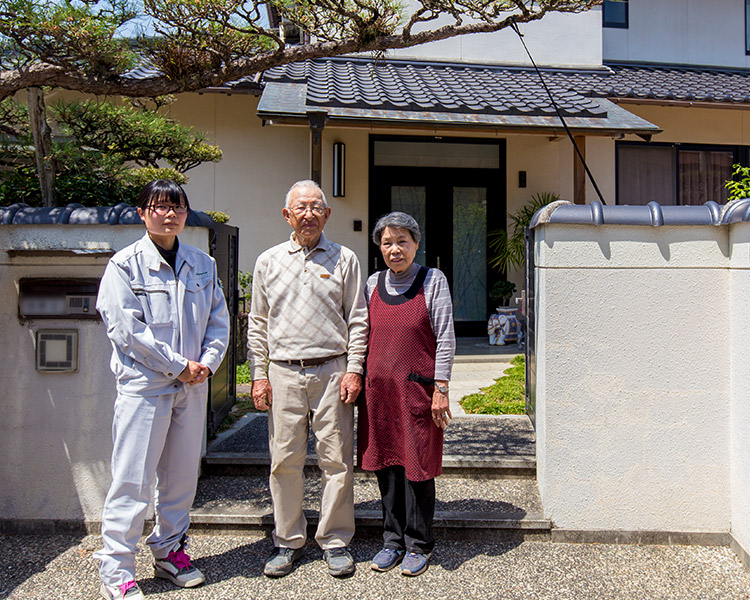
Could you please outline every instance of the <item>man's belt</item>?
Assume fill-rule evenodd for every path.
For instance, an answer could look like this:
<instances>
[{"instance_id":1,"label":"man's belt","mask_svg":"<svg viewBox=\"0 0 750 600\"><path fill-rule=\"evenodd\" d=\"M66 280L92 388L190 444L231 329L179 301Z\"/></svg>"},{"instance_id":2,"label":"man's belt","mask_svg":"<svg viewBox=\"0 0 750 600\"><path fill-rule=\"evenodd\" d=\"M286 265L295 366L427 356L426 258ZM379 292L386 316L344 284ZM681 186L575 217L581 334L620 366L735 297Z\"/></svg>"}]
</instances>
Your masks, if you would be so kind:
<instances>
[{"instance_id":1,"label":"man's belt","mask_svg":"<svg viewBox=\"0 0 750 600\"><path fill-rule=\"evenodd\" d=\"M305 368L314 366L318 366L327 362L338 358L344 355L340 354L338 355L331 356L320 358L305 359L293 360L273 360L273 362L290 365L300 366L304 369Z\"/></svg>"}]
</instances>

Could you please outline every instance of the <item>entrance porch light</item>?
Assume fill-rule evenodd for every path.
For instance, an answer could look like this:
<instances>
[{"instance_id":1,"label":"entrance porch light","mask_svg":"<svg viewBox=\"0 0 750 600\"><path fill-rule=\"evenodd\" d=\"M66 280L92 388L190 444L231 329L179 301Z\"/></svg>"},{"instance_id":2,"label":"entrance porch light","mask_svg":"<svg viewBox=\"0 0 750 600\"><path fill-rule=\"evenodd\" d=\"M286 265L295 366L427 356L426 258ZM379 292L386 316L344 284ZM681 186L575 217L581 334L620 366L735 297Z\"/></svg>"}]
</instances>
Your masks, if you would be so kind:
<instances>
[{"instance_id":1,"label":"entrance porch light","mask_svg":"<svg viewBox=\"0 0 750 600\"><path fill-rule=\"evenodd\" d=\"M337 142L333 144L333 197L345 197L345 144L341 142Z\"/></svg>"}]
</instances>

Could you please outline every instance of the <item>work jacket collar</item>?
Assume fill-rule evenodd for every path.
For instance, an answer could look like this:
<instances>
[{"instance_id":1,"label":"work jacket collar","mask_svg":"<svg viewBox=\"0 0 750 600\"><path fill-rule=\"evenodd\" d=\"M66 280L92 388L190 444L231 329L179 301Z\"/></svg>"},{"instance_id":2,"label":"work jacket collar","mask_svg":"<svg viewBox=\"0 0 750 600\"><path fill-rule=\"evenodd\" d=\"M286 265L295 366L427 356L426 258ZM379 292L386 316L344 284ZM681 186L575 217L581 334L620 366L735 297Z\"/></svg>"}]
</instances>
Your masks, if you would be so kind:
<instances>
[{"instance_id":1,"label":"work jacket collar","mask_svg":"<svg viewBox=\"0 0 750 600\"><path fill-rule=\"evenodd\" d=\"M138 241L138 250L144 255L146 266L152 271L157 271L162 268L162 265L168 265L160 253L156 246L147 233ZM179 272L182 262L186 262L191 268L194 266L191 255L185 252L183 244L179 244L175 262L176 266L176 271Z\"/></svg>"}]
</instances>

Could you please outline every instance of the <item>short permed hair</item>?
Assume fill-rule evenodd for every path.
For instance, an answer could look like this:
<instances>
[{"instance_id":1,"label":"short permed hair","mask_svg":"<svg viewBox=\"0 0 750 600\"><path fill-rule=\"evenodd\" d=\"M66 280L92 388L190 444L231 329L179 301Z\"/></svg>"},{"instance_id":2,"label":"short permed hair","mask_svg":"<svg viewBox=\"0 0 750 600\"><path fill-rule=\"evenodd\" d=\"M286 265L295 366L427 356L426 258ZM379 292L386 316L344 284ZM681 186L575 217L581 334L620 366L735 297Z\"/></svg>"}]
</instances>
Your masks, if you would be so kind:
<instances>
[{"instance_id":1,"label":"short permed hair","mask_svg":"<svg viewBox=\"0 0 750 600\"><path fill-rule=\"evenodd\" d=\"M319 184L312 180L301 180L293 184L288 191L285 197L285 203L284 207L290 209L289 202L293 191L299 188L311 188L315 189L320 192L322 202L327 209L328 204L324 193L322 189Z\"/></svg>"},{"instance_id":2,"label":"short permed hair","mask_svg":"<svg viewBox=\"0 0 750 600\"><path fill-rule=\"evenodd\" d=\"M415 219L404 212L396 211L388 214L382 217L376 222L372 235L372 240L376 245L380 245L383 230L387 227L398 229L405 229L409 231L415 243L419 243L421 236L419 225Z\"/></svg>"}]
</instances>

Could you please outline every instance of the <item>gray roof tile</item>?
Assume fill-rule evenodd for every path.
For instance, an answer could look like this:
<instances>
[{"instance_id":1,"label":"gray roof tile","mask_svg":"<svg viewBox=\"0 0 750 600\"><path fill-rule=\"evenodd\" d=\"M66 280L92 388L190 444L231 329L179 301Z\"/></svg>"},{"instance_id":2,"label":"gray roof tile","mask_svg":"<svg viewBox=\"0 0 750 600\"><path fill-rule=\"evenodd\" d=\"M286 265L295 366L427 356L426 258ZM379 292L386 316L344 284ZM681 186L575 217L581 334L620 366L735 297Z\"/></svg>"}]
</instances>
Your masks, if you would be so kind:
<instances>
[{"instance_id":1,"label":"gray roof tile","mask_svg":"<svg viewBox=\"0 0 750 600\"><path fill-rule=\"evenodd\" d=\"M374 61L358 58L314 59L271 69L264 74L264 82L293 83L307 83L307 104L311 106L391 110L417 110L439 112L480 114L534 115L543 116L555 113L535 73L524 70L497 67L392 61ZM552 84L552 90L564 115L587 117L606 116L606 111L595 102L571 88L563 81L563 86Z\"/></svg>"},{"instance_id":2,"label":"gray roof tile","mask_svg":"<svg viewBox=\"0 0 750 600\"><path fill-rule=\"evenodd\" d=\"M541 116L554 115L555 111L535 71L529 68L421 62L400 60L373 60L356 57L340 57L304 61L271 69L263 74L264 82L307 84L307 105L324 108L340 107L379 110L414 110L447 113ZM737 70L659 65L610 64L598 71L543 69L545 80L564 116L606 118L606 111L594 98L622 98L734 103L750 103L750 70Z\"/></svg>"}]
</instances>

